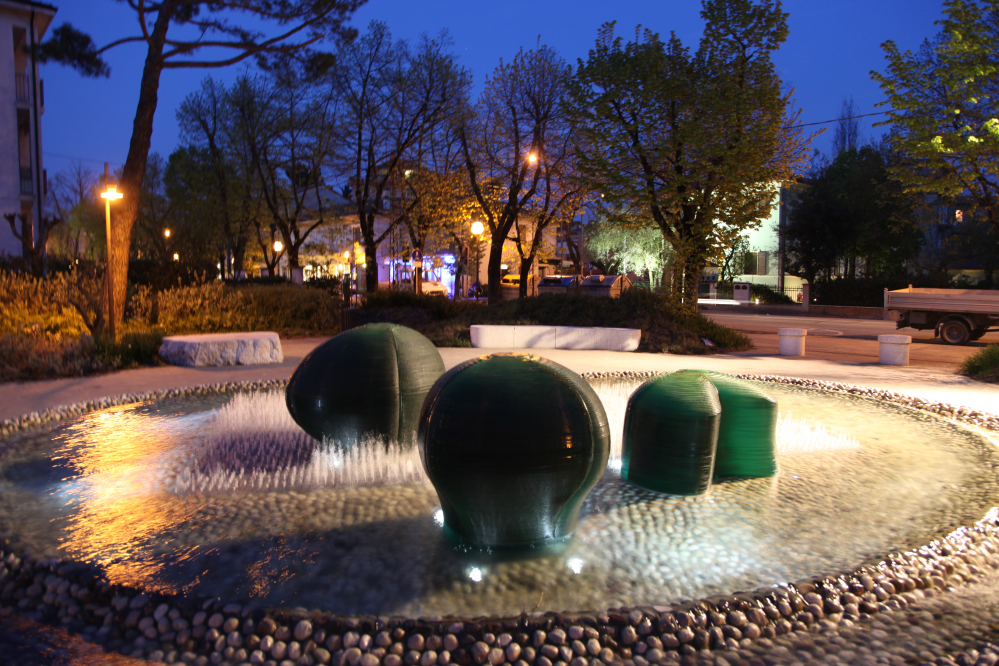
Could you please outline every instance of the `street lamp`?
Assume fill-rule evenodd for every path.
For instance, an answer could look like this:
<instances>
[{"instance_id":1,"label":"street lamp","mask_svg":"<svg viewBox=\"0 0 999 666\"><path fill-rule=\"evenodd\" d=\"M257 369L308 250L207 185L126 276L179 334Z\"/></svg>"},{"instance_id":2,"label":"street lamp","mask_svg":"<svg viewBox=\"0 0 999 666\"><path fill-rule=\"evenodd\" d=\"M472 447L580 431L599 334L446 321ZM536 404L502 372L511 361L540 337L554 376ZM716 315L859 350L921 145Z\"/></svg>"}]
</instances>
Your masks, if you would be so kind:
<instances>
[{"instance_id":1,"label":"street lamp","mask_svg":"<svg viewBox=\"0 0 999 666\"><path fill-rule=\"evenodd\" d=\"M283 250L284 246L282 242L283 241L277 240L273 242L273 248L276 253L279 253Z\"/></svg>"},{"instance_id":2,"label":"street lamp","mask_svg":"<svg viewBox=\"0 0 999 666\"><path fill-rule=\"evenodd\" d=\"M174 262L179 261L179 255L178 253L174 253L173 256L173 260L176 261Z\"/></svg>"},{"instance_id":3,"label":"street lamp","mask_svg":"<svg viewBox=\"0 0 999 666\"><path fill-rule=\"evenodd\" d=\"M537 161L537 154L534 152L530 152L528 155L528 162L531 164L535 164Z\"/></svg>"},{"instance_id":4,"label":"street lamp","mask_svg":"<svg viewBox=\"0 0 999 666\"><path fill-rule=\"evenodd\" d=\"M166 229L164 229L164 237L166 238L170 238L171 234L171 230L168 228Z\"/></svg>"},{"instance_id":5,"label":"street lamp","mask_svg":"<svg viewBox=\"0 0 999 666\"><path fill-rule=\"evenodd\" d=\"M112 341L115 340L115 319L113 303L113 292L111 276L111 262L112 244L111 225L110 204L112 200L117 200L122 198L123 194L117 192L116 186L110 184L108 163L105 163L105 182L107 186L107 190L101 193L101 197L105 199L106 203L106 226L107 248L106 274L105 278L107 295L108 311L109 334Z\"/></svg>"},{"instance_id":6,"label":"street lamp","mask_svg":"<svg viewBox=\"0 0 999 666\"><path fill-rule=\"evenodd\" d=\"M475 220L471 226L471 232L475 238L476 262L476 268L475 283L478 283L480 275L481 249L481 237L485 230L481 221Z\"/></svg>"}]
</instances>

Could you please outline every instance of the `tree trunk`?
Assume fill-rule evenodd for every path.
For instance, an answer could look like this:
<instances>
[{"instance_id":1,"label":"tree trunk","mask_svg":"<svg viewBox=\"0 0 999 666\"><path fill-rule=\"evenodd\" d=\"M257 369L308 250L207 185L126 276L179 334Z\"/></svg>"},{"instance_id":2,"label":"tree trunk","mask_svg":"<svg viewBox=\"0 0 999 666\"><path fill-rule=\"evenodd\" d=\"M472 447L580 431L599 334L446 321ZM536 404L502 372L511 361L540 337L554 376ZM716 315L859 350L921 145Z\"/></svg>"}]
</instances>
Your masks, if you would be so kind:
<instances>
[{"instance_id":1,"label":"tree trunk","mask_svg":"<svg viewBox=\"0 0 999 666\"><path fill-rule=\"evenodd\" d=\"M520 278L519 293L521 298L524 298L528 296L529 278L531 272L531 268L533 264L533 257L522 257L520 263Z\"/></svg>"},{"instance_id":2,"label":"tree trunk","mask_svg":"<svg viewBox=\"0 0 999 666\"><path fill-rule=\"evenodd\" d=\"M112 210L111 256L107 258L114 301L114 316L116 324L123 320L127 283L127 274L132 232L138 216L141 190L147 162L153 128L153 121L158 101L158 83L163 68L162 55L167 31L174 8L174 0L165 0L161 6L148 41L148 49L140 84L140 91L129 149L118 189L125 195L117 205L118 211Z\"/></svg>"},{"instance_id":3,"label":"tree trunk","mask_svg":"<svg viewBox=\"0 0 999 666\"><path fill-rule=\"evenodd\" d=\"M698 252L687 256L681 267L682 273L682 279L681 296L683 301L682 306L686 309L694 312L698 311L698 292L701 270L704 264L704 257L702 253Z\"/></svg>"},{"instance_id":4,"label":"tree trunk","mask_svg":"<svg viewBox=\"0 0 999 666\"><path fill-rule=\"evenodd\" d=\"M488 290L488 303L493 304L501 300L501 290L500 286L503 242L506 238L500 239L500 234L496 234L491 241L487 268Z\"/></svg>"}]
</instances>

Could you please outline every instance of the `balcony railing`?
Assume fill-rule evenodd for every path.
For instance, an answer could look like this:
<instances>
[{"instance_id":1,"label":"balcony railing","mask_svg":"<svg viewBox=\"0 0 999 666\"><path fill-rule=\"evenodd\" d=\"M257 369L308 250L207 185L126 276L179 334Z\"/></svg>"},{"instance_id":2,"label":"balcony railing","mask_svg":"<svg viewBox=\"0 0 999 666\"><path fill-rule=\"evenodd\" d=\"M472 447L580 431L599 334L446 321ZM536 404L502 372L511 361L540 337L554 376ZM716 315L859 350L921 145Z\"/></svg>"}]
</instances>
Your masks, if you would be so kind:
<instances>
[{"instance_id":1,"label":"balcony railing","mask_svg":"<svg viewBox=\"0 0 999 666\"><path fill-rule=\"evenodd\" d=\"M31 167L25 167L21 166L19 170L20 174L20 193L23 195L29 195L33 194L33 188Z\"/></svg>"},{"instance_id":2,"label":"balcony railing","mask_svg":"<svg viewBox=\"0 0 999 666\"><path fill-rule=\"evenodd\" d=\"M16 101L19 103L28 103L28 86L27 75L23 74L15 74L15 87Z\"/></svg>"}]
</instances>

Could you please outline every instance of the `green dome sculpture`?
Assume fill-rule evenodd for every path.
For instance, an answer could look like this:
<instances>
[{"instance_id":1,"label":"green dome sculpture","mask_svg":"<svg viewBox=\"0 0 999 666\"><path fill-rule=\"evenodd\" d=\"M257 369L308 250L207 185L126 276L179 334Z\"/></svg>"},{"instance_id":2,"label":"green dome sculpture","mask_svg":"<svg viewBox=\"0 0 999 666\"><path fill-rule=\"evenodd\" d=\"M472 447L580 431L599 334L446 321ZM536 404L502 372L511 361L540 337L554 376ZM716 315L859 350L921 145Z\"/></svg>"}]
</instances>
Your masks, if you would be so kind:
<instances>
[{"instance_id":1,"label":"green dome sculpture","mask_svg":"<svg viewBox=\"0 0 999 666\"><path fill-rule=\"evenodd\" d=\"M406 445L414 444L419 414L426 394L444 371L443 359L431 341L414 330L393 324L371 324L343 332L317 347L302 360L289 381L286 391L286 405L292 417L300 427L317 440L348 446L369 435Z\"/></svg>"},{"instance_id":2,"label":"green dome sculpture","mask_svg":"<svg viewBox=\"0 0 999 666\"><path fill-rule=\"evenodd\" d=\"M709 489L712 479L721 414L721 406L717 390L704 376L693 374L670 374L650 380L638 388L629 399L625 417L622 454L622 476L635 484L651 490L678 495L692 495L704 493Z\"/></svg>"},{"instance_id":3,"label":"green dome sculpture","mask_svg":"<svg viewBox=\"0 0 999 666\"><path fill-rule=\"evenodd\" d=\"M707 378L717 390L721 405L721 415L714 471L714 480L744 477L769 477L777 473L776 450L776 431L778 416L778 405L774 399L752 383L724 374L700 370L683 370L676 374L698 374Z\"/></svg>"},{"instance_id":4,"label":"green dome sculpture","mask_svg":"<svg viewBox=\"0 0 999 666\"><path fill-rule=\"evenodd\" d=\"M494 354L469 360L445 373L429 392L421 415L418 439L424 467L439 496L446 527L465 544L486 548L532 546L555 543L572 535L582 502L605 471L611 445L604 407L590 385L578 375L557 363L529 354Z\"/></svg>"}]
</instances>

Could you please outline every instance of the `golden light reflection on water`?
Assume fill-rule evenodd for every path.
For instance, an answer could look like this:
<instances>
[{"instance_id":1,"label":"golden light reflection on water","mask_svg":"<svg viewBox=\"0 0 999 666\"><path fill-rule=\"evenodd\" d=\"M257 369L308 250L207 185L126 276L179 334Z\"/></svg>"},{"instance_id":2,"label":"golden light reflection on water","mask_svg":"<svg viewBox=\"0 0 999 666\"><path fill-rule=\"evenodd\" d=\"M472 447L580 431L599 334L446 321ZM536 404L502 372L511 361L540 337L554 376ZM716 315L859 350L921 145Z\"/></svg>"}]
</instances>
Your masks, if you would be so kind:
<instances>
[{"instance_id":1,"label":"golden light reflection on water","mask_svg":"<svg viewBox=\"0 0 999 666\"><path fill-rule=\"evenodd\" d=\"M159 471L184 454L186 447L177 445L200 428L209 415L198 414L185 418L144 414L144 404L135 404L92 414L67 430L52 458L63 462L70 474L51 491L76 509L69 517L60 544L67 556L104 564L111 582L149 586L150 581L157 580L165 564L158 555L171 550L168 535L172 527L189 518L196 509L195 503L181 501L161 488L154 480L160 477ZM183 560L193 549L182 549L171 553L171 561ZM198 583L193 580L183 587L167 587L161 591L179 592Z\"/></svg>"}]
</instances>

